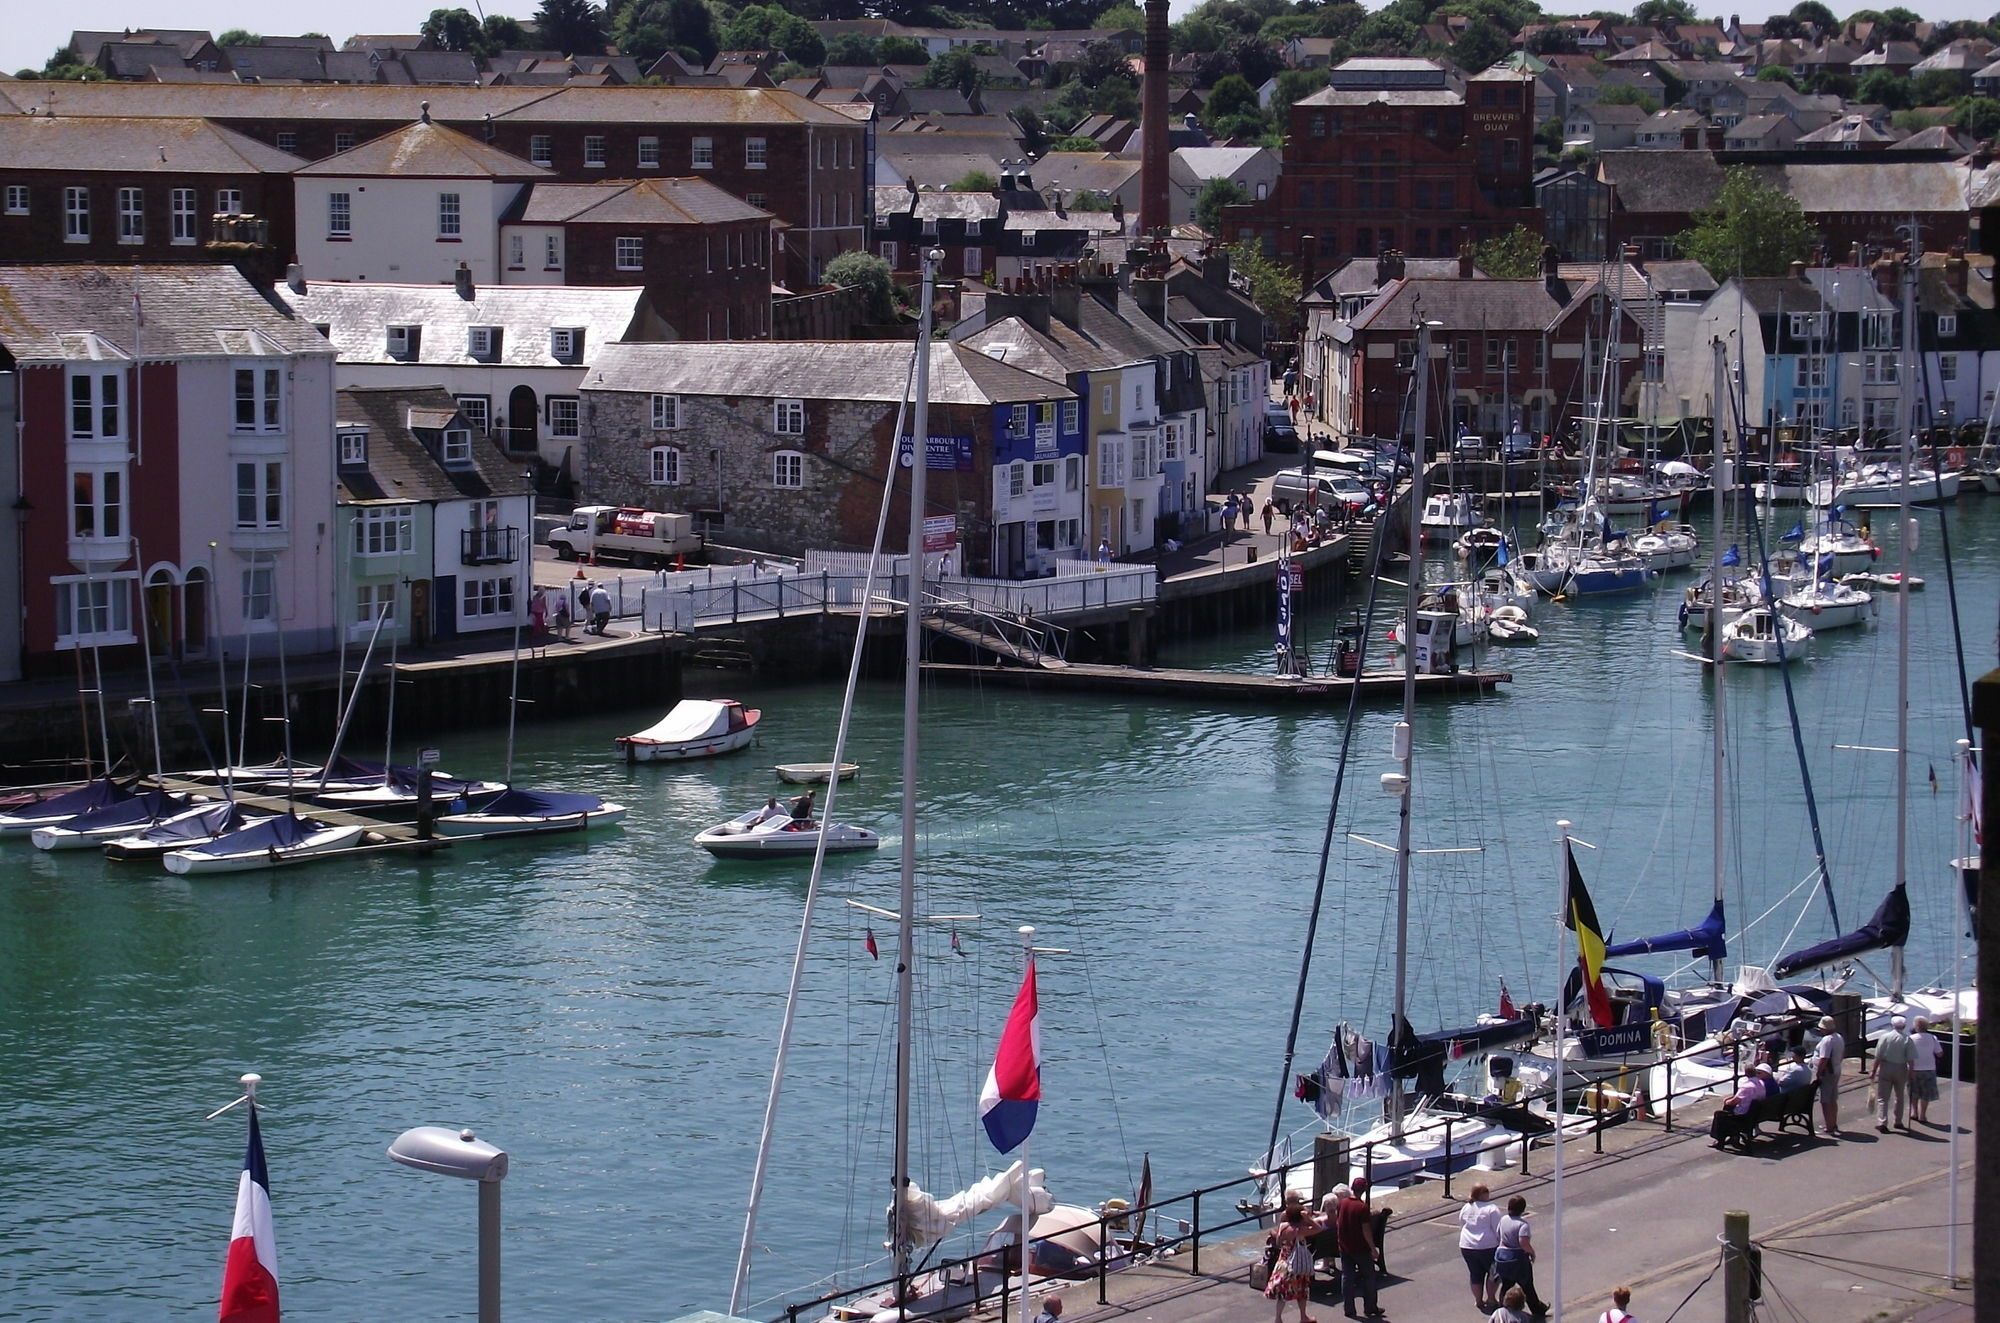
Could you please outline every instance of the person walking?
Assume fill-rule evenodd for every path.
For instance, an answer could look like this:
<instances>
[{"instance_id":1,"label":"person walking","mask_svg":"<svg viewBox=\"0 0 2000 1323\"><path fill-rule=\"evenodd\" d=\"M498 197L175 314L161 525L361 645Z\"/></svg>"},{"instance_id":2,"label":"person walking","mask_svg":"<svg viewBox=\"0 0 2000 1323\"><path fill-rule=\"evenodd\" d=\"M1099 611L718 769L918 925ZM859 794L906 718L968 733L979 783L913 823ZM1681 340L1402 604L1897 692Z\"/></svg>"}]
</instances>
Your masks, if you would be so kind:
<instances>
[{"instance_id":1,"label":"person walking","mask_svg":"<svg viewBox=\"0 0 2000 1323\"><path fill-rule=\"evenodd\" d=\"M1525 1308L1526 1298L1522 1288L1515 1286L1507 1289L1502 1300L1487 1317L1487 1323L1530 1323L1530 1315Z\"/></svg>"},{"instance_id":2,"label":"person walking","mask_svg":"<svg viewBox=\"0 0 2000 1323\"><path fill-rule=\"evenodd\" d=\"M601 637L607 634L612 608L612 600L607 588L600 582L592 586L590 597L590 606L593 631Z\"/></svg>"},{"instance_id":3,"label":"person walking","mask_svg":"<svg viewBox=\"0 0 2000 1323\"><path fill-rule=\"evenodd\" d=\"M1261 509L1264 531L1267 536L1271 533L1274 519L1277 512L1275 503L1268 495Z\"/></svg>"},{"instance_id":4,"label":"person walking","mask_svg":"<svg viewBox=\"0 0 2000 1323\"><path fill-rule=\"evenodd\" d=\"M1099 563L1110 563L1113 557L1113 552L1108 538L1101 538L1096 551L1096 558Z\"/></svg>"},{"instance_id":5,"label":"person walking","mask_svg":"<svg viewBox=\"0 0 2000 1323\"><path fill-rule=\"evenodd\" d=\"M530 641L540 641L545 633L548 608L546 589L537 585L532 595L529 609Z\"/></svg>"},{"instance_id":6,"label":"person walking","mask_svg":"<svg viewBox=\"0 0 2000 1323\"><path fill-rule=\"evenodd\" d=\"M1629 1287L1621 1285L1614 1288L1612 1294L1613 1306L1602 1312L1596 1323L1638 1323L1637 1319L1627 1311L1631 1297L1631 1291Z\"/></svg>"},{"instance_id":7,"label":"person walking","mask_svg":"<svg viewBox=\"0 0 2000 1323\"><path fill-rule=\"evenodd\" d=\"M1878 1133L1889 1132L1892 1113L1894 1128L1906 1131L1905 1110L1908 1099L1911 1065L1915 1055L1915 1046L1908 1032L1906 1018L1899 1015L1891 1018L1889 1031L1883 1034L1876 1042L1875 1093L1874 1103Z\"/></svg>"},{"instance_id":8,"label":"person walking","mask_svg":"<svg viewBox=\"0 0 2000 1323\"><path fill-rule=\"evenodd\" d=\"M565 590L558 595L555 603L553 620L555 630L565 642L571 641L572 618L569 593Z\"/></svg>"},{"instance_id":9,"label":"person walking","mask_svg":"<svg viewBox=\"0 0 2000 1323\"><path fill-rule=\"evenodd\" d=\"M1533 1269L1536 1252L1532 1241L1531 1228L1526 1216L1527 1202L1523 1196L1515 1195L1508 1200L1505 1214L1498 1224L1494 1268L1496 1277L1506 1286L1518 1287L1525 1301L1536 1316L1546 1316L1551 1310L1536 1292Z\"/></svg>"},{"instance_id":10,"label":"person walking","mask_svg":"<svg viewBox=\"0 0 2000 1323\"><path fill-rule=\"evenodd\" d=\"M1467 1200L1458 1211L1460 1251L1468 1270L1470 1286L1477 1311L1486 1312L1495 1308L1499 1297L1498 1282L1494 1275L1494 1258L1498 1243L1498 1228L1502 1215L1500 1208L1490 1201L1490 1188L1483 1184L1473 1186Z\"/></svg>"},{"instance_id":11,"label":"person walking","mask_svg":"<svg viewBox=\"0 0 2000 1323\"><path fill-rule=\"evenodd\" d=\"M1913 1051L1910 1078L1910 1103L1912 1118L1915 1123L1929 1125L1928 1106L1939 1099L1938 1084L1938 1068L1941 1055L1941 1043L1930 1030L1930 1021L1924 1016L1915 1017L1911 1036Z\"/></svg>"},{"instance_id":12,"label":"person walking","mask_svg":"<svg viewBox=\"0 0 2000 1323\"><path fill-rule=\"evenodd\" d=\"M1836 1021L1830 1016L1822 1016L1818 1023L1820 1037L1814 1046L1812 1062L1825 1131L1829 1137L1839 1137L1838 1112L1840 1078L1844 1068L1845 1038L1837 1030Z\"/></svg>"},{"instance_id":13,"label":"person walking","mask_svg":"<svg viewBox=\"0 0 2000 1323\"><path fill-rule=\"evenodd\" d=\"M1378 1303L1375 1276L1375 1240L1372 1211L1359 1195L1351 1191L1336 1203L1334 1215L1337 1251L1340 1263L1340 1284L1344 1315L1349 1318L1378 1318L1385 1315ZM1354 1307L1357 1294L1363 1299L1364 1313L1357 1313Z\"/></svg>"},{"instance_id":14,"label":"person walking","mask_svg":"<svg viewBox=\"0 0 2000 1323\"><path fill-rule=\"evenodd\" d=\"M1274 1323L1283 1323L1286 1301L1296 1301L1298 1323L1315 1323L1305 1312L1313 1280L1313 1255L1309 1240L1320 1225L1306 1205L1302 1195L1287 1193L1278 1225L1272 1234L1275 1254L1271 1276L1264 1290L1265 1297L1275 1302Z\"/></svg>"},{"instance_id":15,"label":"person walking","mask_svg":"<svg viewBox=\"0 0 2000 1323\"><path fill-rule=\"evenodd\" d=\"M1238 514L1238 502L1235 493L1229 493L1223 503L1221 513L1221 520L1223 528L1223 540L1227 542L1234 529Z\"/></svg>"}]
</instances>

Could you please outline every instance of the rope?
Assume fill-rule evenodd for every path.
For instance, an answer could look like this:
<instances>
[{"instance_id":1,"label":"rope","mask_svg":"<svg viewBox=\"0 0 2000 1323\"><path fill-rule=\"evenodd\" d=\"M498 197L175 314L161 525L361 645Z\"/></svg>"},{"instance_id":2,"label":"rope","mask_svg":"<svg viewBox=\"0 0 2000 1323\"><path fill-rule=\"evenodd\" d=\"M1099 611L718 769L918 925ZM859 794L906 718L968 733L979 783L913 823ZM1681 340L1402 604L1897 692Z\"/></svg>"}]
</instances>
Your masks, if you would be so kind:
<instances>
[{"instance_id":1,"label":"rope","mask_svg":"<svg viewBox=\"0 0 2000 1323\"><path fill-rule=\"evenodd\" d=\"M1722 1265L1722 1258L1718 1256L1717 1262L1703 1278L1664 1319L1662 1323L1671 1323L1697 1294L1712 1281Z\"/></svg>"}]
</instances>

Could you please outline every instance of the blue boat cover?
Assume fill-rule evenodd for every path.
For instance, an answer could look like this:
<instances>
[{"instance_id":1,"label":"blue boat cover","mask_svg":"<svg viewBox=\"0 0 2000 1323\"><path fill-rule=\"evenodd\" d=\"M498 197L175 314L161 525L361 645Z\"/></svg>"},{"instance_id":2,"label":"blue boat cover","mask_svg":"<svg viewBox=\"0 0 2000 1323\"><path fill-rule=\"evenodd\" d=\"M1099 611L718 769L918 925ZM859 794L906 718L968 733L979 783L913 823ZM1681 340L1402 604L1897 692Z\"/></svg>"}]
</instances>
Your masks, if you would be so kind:
<instances>
[{"instance_id":1,"label":"blue boat cover","mask_svg":"<svg viewBox=\"0 0 2000 1323\"><path fill-rule=\"evenodd\" d=\"M487 804L476 816L505 817L536 817L555 818L568 817L601 809L604 801L599 797L591 794L551 792L510 788Z\"/></svg>"},{"instance_id":2,"label":"blue boat cover","mask_svg":"<svg viewBox=\"0 0 2000 1323\"><path fill-rule=\"evenodd\" d=\"M61 824L65 829L78 831L140 823L170 815L188 807L188 800L156 789L78 815Z\"/></svg>"},{"instance_id":3,"label":"blue boat cover","mask_svg":"<svg viewBox=\"0 0 2000 1323\"><path fill-rule=\"evenodd\" d=\"M1858 929L1810 947L1782 956L1773 968L1774 976L1782 978L1806 969L1829 964L1853 955L1901 946L1906 942L1911 927L1911 912L1905 885L1899 883L1891 891L1868 922Z\"/></svg>"},{"instance_id":4,"label":"blue boat cover","mask_svg":"<svg viewBox=\"0 0 2000 1323\"><path fill-rule=\"evenodd\" d=\"M326 765L321 775L315 779L324 782L371 782L379 784L388 772L384 763L352 759L341 756L333 759Z\"/></svg>"},{"instance_id":5,"label":"blue boat cover","mask_svg":"<svg viewBox=\"0 0 2000 1323\"><path fill-rule=\"evenodd\" d=\"M1631 955L1684 950L1697 953L1708 960L1723 960L1727 955L1723 901L1717 900L1707 918L1699 926L1653 937L1608 945L1603 954L1607 958Z\"/></svg>"},{"instance_id":6,"label":"blue boat cover","mask_svg":"<svg viewBox=\"0 0 2000 1323\"><path fill-rule=\"evenodd\" d=\"M177 820L158 822L137 835L143 840L171 846L180 842L198 842L242 826L244 816L240 805L233 802L220 802L198 813Z\"/></svg>"},{"instance_id":7,"label":"blue boat cover","mask_svg":"<svg viewBox=\"0 0 2000 1323\"><path fill-rule=\"evenodd\" d=\"M20 809L12 816L36 819L49 818L65 814L74 816L135 798L135 793L126 785L104 778Z\"/></svg>"},{"instance_id":8,"label":"blue boat cover","mask_svg":"<svg viewBox=\"0 0 2000 1323\"><path fill-rule=\"evenodd\" d=\"M207 855L226 856L267 849L287 849L301 844L309 835L326 829L326 824L307 818L284 814L258 824L188 847L187 852Z\"/></svg>"},{"instance_id":9,"label":"blue boat cover","mask_svg":"<svg viewBox=\"0 0 2000 1323\"><path fill-rule=\"evenodd\" d=\"M467 794L479 788L475 782L434 774L431 778L432 793L436 798L449 799ZM407 766L393 766L388 771L387 785L392 789L414 796L417 792L420 768Z\"/></svg>"}]
</instances>

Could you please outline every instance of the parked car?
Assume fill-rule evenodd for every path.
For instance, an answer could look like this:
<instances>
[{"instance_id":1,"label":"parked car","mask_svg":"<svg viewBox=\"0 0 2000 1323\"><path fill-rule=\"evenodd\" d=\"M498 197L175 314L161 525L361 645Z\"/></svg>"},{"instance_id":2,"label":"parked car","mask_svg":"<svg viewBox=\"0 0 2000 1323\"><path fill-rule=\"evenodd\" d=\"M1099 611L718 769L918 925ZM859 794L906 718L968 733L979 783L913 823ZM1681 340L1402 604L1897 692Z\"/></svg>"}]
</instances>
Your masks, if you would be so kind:
<instances>
[{"instance_id":1,"label":"parked car","mask_svg":"<svg viewBox=\"0 0 2000 1323\"><path fill-rule=\"evenodd\" d=\"M1342 504L1357 508L1367 503L1368 493L1365 484L1348 474L1315 472L1309 479L1303 467L1281 470L1274 478L1271 492L1272 498L1290 507L1306 503L1311 492L1317 487L1319 504L1329 509Z\"/></svg>"},{"instance_id":2,"label":"parked car","mask_svg":"<svg viewBox=\"0 0 2000 1323\"><path fill-rule=\"evenodd\" d=\"M1456 458L1465 459L1482 458L1487 450L1484 438L1477 433L1465 432L1459 435L1452 445L1452 453Z\"/></svg>"},{"instance_id":3,"label":"parked car","mask_svg":"<svg viewBox=\"0 0 2000 1323\"><path fill-rule=\"evenodd\" d=\"M1500 447L1501 458L1509 460L1525 459L1532 456L1535 449L1535 439L1532 435L1522 432L1514 432L1503 437Z\"/></svg>"},{"instance_id":4,"label":"parked car","mask_svg":"<svg viewBox=\"0 0 2000 1323\"><path fill-rule=\"evenodd\" d=\"M1276 401L1269 401L1265 407L1264 443L1266 450L1294 453L1301 451L1301 443L1298 431L1286 405Z\"/></svg>"}]
</instances>

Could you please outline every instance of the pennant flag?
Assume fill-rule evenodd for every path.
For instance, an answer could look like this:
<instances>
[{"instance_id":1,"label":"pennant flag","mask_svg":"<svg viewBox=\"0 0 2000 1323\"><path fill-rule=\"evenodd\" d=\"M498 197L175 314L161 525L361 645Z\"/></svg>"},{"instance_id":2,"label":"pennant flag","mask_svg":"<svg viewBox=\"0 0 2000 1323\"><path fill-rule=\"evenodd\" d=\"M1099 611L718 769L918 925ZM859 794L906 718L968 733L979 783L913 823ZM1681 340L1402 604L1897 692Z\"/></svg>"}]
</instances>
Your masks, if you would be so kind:
<instances>
[{"instance_id":1,"label":"pennant flag","mask_svg":"<svg viewBox=\"0 0 2000 1323\"><path fill-rule=\"evenodd\" d=\"M1614 1021L1610 1000L1602 980L1605 946L1602 931L1571 848L1565 843L1568 871L1564 915L1565 926L1577 934L1579 968L1593 1023L1600 1028L1612 1028Z\"/></svg>"},{"instance_id":2,"label":"pennant flag","mask_svg":"<svg viewBox=\"0 0 2000 1323\"><path fill-rule=\"evenodd\" d=\"M1499 980L1500 996L1498 1015L1502 1020L1511 1020L1517 1018L1517 1012L1504 978Z\"/></svg>"},{"instance_id":3,"label":"pennant flag","mask_svg":"<svg viewBox=\"0 0 2000 1323\"><path fill-rule=\"evenodd\" d=\"M997 1047L995 1060L981 1091L980 1118L994 1146L1002 1153L1011 1152L1028 1138L1033 1128L1041 1094L1039 1072L1039 1027L1035 967L1031 959Z\"/></svg>"},{"instance_id":4,"label":"pennant flag","mask_svg":"<svg viewBox=\"0 0 2000 1323\"><path fill-rule=\"evenodd\" d=\"M1153 1180L1150 1164L1150 1153L1146 1152L1142 1159L1142 1173L1135 1199L1136 1216L1134 1220L1133 1236L1135 1241L1142 1239L1149 1206L1153 1196Z\"/></svg>"},{"instance_id":5,"label":"pennant flag","mask_svg":"<svg viewBox=\"0 0 2000 1323\"><path fill-rule=\"evenodd\" d=\"M239 1184L231 1238L226 1259L219 1311L219 1323L278 1323L280 1316L276 1253L266 1165L255 1104L250 1104L248 1142Z\"/></svg>"},{"instance_id":6,"label":"pennant flag","mask_svg":"<svg viewBox=\"0 0 2000 1323\"><path fill-rule=\"evenodd\" d=\"M1731 544L1720 559L1723 566L1737 566L1742 562L1738 544Z\"/></svg>"},{"instance_id":7,"label":"pennant flag","mask_svg":"<svg viewBox=\"0 0 2000 1323\"><path fill-rule=\"evenodd\" d=\"M879 960L879 950L875 936L872 931L872 927L865 927L864 948L871 958Z\"/></svg>"}]
</instances>

